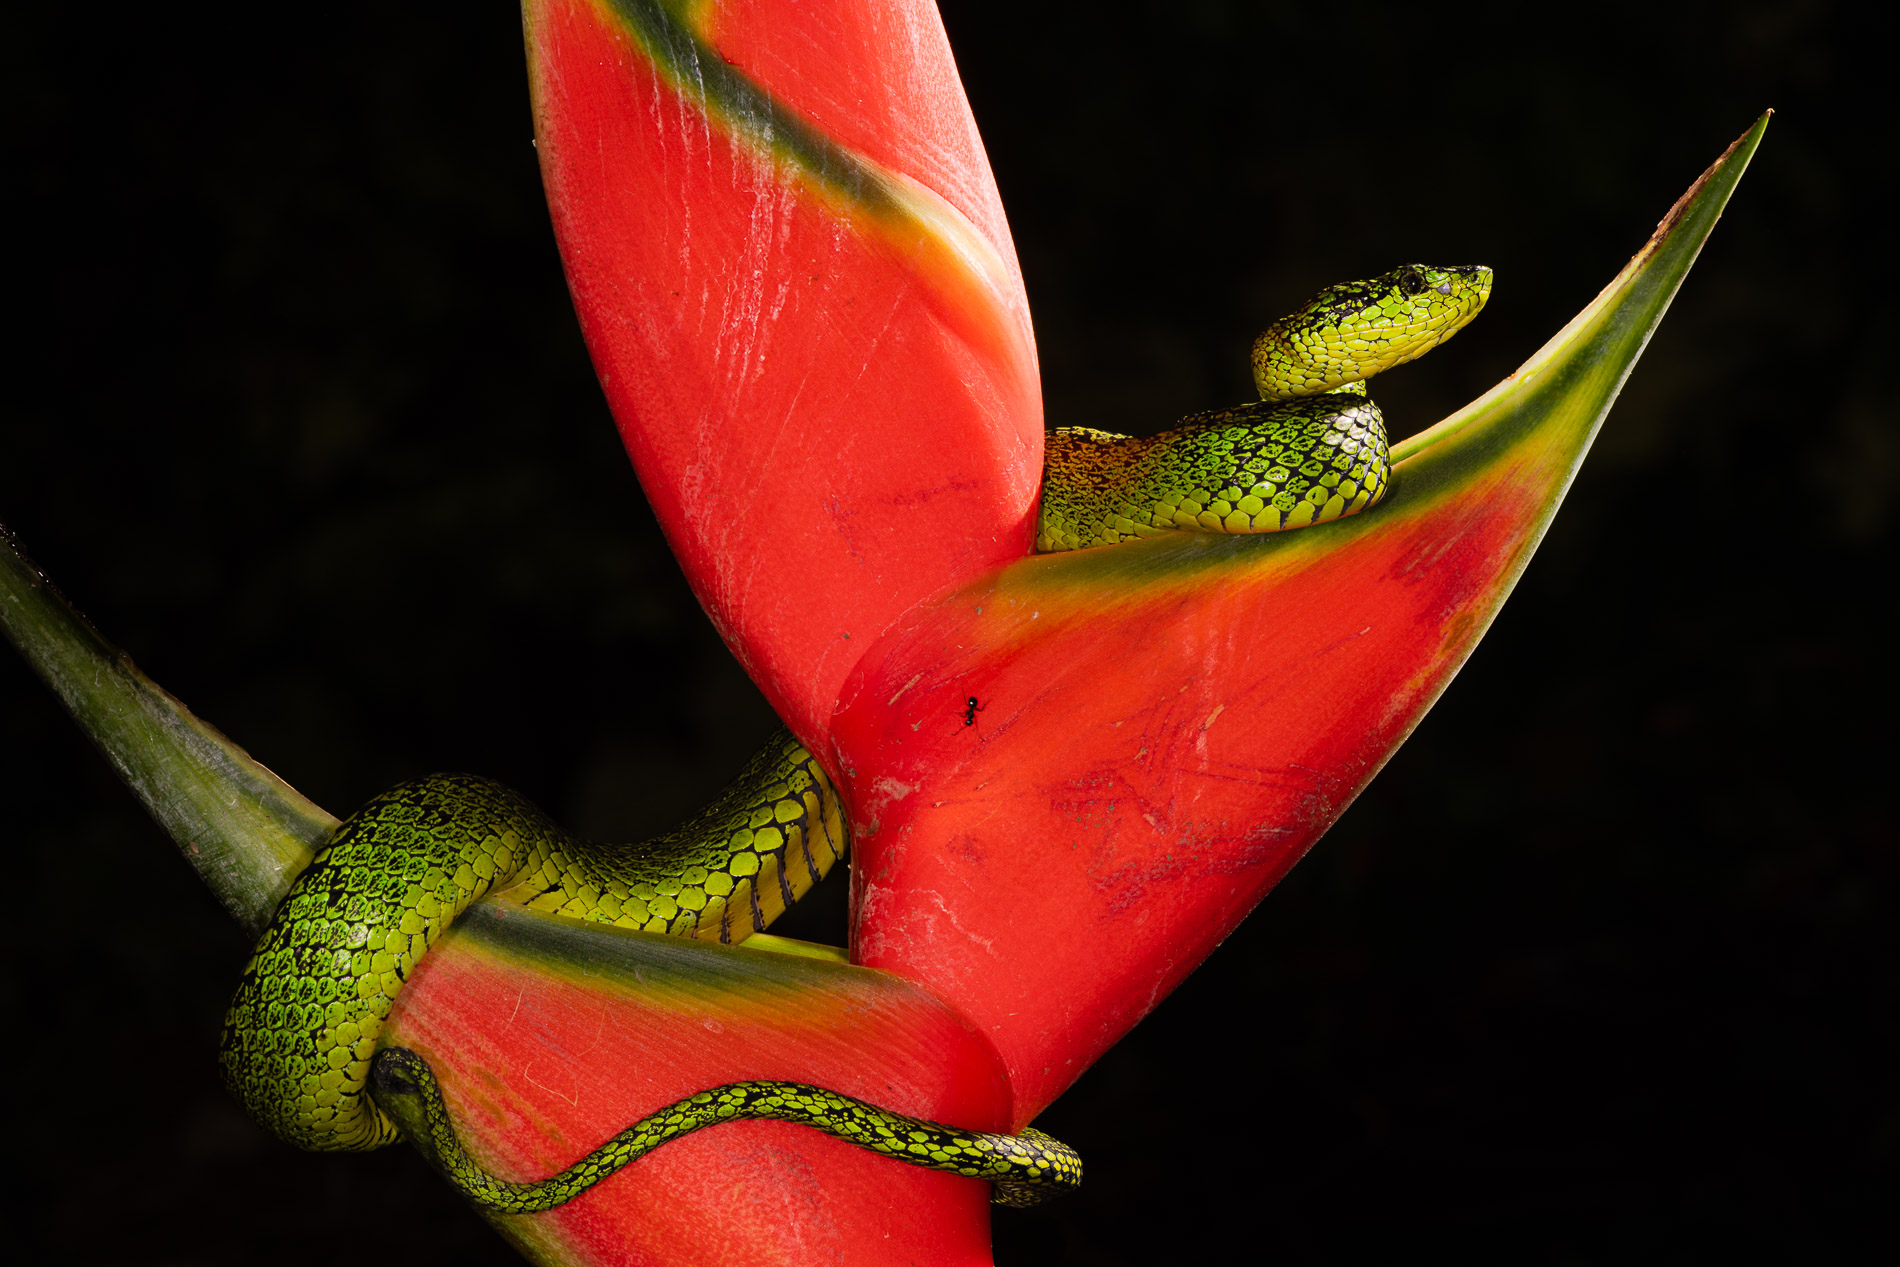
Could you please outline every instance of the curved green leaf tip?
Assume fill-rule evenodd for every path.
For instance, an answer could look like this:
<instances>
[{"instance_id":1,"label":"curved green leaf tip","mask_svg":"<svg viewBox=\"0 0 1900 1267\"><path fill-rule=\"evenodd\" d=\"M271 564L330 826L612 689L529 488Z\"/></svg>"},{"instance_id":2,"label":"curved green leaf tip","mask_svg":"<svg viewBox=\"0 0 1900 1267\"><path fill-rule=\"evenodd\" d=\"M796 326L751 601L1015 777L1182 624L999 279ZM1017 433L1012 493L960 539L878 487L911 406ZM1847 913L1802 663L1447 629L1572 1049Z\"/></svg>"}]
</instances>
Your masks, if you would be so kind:
<instances>
[{"instance_id":1,"label":"curved green leaf tip","mask_svg":"<svg viewBox=\"0 0 1900 1267\"><path fill-rule=\"evenodd\" d=\"M1755 152L1774 113L1770 108L1710 166L1673 205L1644 245L1595 299L1509 377L1468 406L1394 446L1390 457L1395 466L1434 450L1434 457L1449 455L1451 438L1472 430L1486 430L1488 450L1515 440L1522 431L1545 420L1546 412L1532 407L1532 397L1605 373L1615 378L1588 394L1602 402L1588 423L1592 436L1691 268ZM1409 467L1414 479L1429 469L1422 462ZM1522 425L1513 429L1507 419L1518 419Z\"/></svg>"},{"instance_id":2,"label":"curved green leaf tip","mask_svg":"<svg viewBox=\"0 0 1900 1267\"><path fill-rule=\"evenodd\" d=\"M129 658L97 633L25 555L13 534L0 524L0 626L235 917L252 934L261 931L285 891L339 821L306 798L141 673Z\"/></svg>"}]
</instances>

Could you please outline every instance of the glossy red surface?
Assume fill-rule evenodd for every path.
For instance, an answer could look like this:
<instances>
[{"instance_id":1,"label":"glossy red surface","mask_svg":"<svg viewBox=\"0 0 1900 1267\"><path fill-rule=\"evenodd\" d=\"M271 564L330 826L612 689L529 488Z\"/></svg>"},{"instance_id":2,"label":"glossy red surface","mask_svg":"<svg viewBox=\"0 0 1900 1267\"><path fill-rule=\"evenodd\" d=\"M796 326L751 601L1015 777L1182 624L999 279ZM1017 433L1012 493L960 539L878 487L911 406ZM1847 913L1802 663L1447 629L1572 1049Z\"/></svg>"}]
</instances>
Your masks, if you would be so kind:
<instances>
[{"instance_id":1,"label":"glossy red surface","mask_svg":"<svg viewBox=\"0 0 1900 1267\"><path fill-rule=\"evenodd\" d=\"M1151 542L1020 562L913 612L853 675L837 729L836 763L853 789L860 911L855 956L925 983L968 1014L997 1045L1011 1074L1017 1123L1028 1121L1204 958L1340 814L1430 706L1483 631L1536 526L1545 478L1520 468L1477 481L1450 504L1396 508L1312 534ZM984 705L974 724L964 722L970 696Z\"/></svg>"}]
</instances>

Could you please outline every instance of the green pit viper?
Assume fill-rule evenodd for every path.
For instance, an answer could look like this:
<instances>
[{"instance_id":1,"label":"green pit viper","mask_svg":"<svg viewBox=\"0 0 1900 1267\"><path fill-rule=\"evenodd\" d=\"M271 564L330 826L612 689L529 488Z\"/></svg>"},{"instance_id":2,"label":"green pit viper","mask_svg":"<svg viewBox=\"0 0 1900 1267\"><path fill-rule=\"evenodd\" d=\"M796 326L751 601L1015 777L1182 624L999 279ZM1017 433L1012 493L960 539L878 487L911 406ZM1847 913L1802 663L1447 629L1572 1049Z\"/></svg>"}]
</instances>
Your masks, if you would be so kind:
<instances>
[{"instance_id":1,"label":"green pit viper","mask_svg":"<svg viewBox=\"0 0 1900 1267\"><path fill-rule=\"evenodd\" d=\"M837 789L807 749L781 730L712 805L671 833L635 846L577 841L511 789L470 775L437 775L406 783L375 798L342 824L288 891L250 958L224 1027L220 1059L227 1084L255 1120L288 1142L312 1150L365 1150L411 1137L468 1199L489 1210L525 1214L558 1207L663 1143L717 1122L764 1118L802 1123L899 1161L991 1180L996 1202L1023 1206L1080 1183L1081 1161L1070 1148L1031 1128L1009 1137L908 1118L822 1088L787 1082L746 1081L712 1088L650 1114L556 1176L523 1183L494 1178L463 1150L428 1062L406 1048L377 1048L382 1022L416 964L468 905L490 893L539 911L631 929L733 943L759 932L820 880L849 848ZM1247 533L1293 529L1356 513L1378 502L1391 484L1383 419L1363 388L1365 378L1423 354L1471 321L1490 295L1489 268L1406 265L1373 279L1330 287L1256 339L1252 367L1262 400L1184 419L1176 429L1142 440L1079 427L1049 433L1036 549L1063 551L1176 531Z\"/></svg>"}]
</instances>

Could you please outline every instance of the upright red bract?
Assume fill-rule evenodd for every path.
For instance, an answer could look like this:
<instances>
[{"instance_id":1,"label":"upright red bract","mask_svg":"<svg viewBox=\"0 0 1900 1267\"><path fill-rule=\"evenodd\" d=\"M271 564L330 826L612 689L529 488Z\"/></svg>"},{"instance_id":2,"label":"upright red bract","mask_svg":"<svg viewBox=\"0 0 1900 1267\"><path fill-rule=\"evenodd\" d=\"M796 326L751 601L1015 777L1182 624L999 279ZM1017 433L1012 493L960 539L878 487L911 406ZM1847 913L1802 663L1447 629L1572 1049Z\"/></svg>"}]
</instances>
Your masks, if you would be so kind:
<instances>
[{"instance_id":1,"label":"upright red bract","mask_svg":"<svg viewBox=\"0 0 1900 1267\"><path fill-rule=\"evenodd\" d=\"M589 349L644 486L692 587L739 658L801 739L822 746L840 685L865 648L911 605L951 583L1025 553L1041 467L1041 412L1032 331L1007 226L935 7L922 1L678 5L602 0L536 0L525 7L537 137L558 240Z\"/></svg>"}]
</instances>

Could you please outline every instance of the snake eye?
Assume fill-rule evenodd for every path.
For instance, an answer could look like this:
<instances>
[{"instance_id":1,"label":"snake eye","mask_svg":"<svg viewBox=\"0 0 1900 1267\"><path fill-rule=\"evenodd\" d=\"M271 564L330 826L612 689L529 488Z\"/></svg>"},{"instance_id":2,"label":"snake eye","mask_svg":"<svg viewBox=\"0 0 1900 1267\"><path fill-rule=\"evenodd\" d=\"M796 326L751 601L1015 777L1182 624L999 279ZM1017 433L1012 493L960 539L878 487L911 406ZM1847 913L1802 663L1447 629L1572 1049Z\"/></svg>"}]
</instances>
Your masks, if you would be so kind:
<instances>
[{"instance_id":1,"label":"snake eye","mask_svg":"<svg viewBox=\"0 0 1900 1267\"><path fill-rule=\"evenodd\" d=\"M1425 279L1416 268L1408 267L1402 271L1399 281L1401 292L1408 296L1415 296L1421 293L1426 287Z\"/></svg>"}]
</instances>

